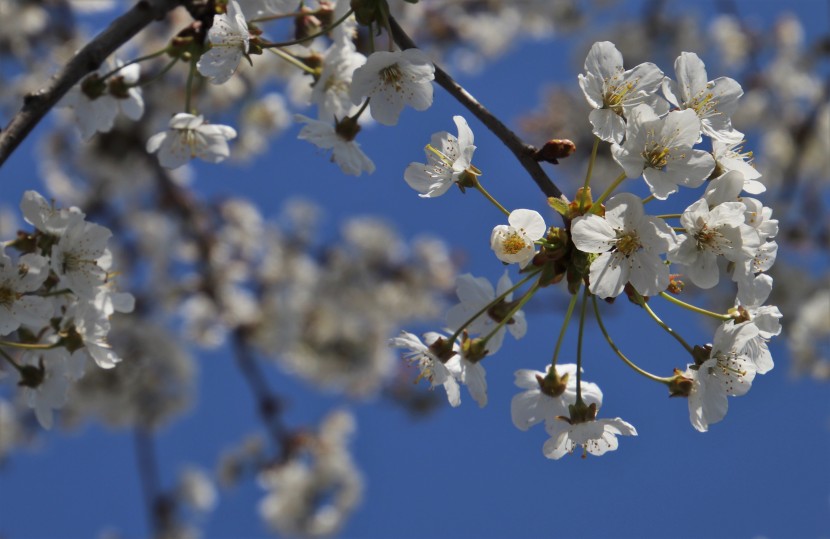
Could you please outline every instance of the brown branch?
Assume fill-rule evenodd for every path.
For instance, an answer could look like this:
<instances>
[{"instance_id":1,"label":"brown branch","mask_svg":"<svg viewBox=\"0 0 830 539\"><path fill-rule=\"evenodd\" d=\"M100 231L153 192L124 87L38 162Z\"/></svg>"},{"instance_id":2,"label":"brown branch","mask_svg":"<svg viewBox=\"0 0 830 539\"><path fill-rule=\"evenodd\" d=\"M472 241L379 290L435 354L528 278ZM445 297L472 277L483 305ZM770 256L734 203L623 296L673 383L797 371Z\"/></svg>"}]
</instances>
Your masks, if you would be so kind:
<instances>
[{"instance_id":1,"label":"brown branch","mask_svg":"<svg viewBox=\"0 0 830 539\"><path fill-rule=\"evenodd\" d=\"M556 186L541 167L534 157L537 149L531 145L526 144L511 130L505 125L439 66L435 64L435 81L474 115L510 149L543 193L548 197L560 198L562 194L561 190ZM393 17L389 17L389 21L393 39L401 49L418 48Z\"/></svg>"},{"instance_id":2,"label":"brown branch","mask_svg":"<svg viewBox=\"0 0 830 539\"><path fill-rule=\"evenodd\" d=\"M105 59L152 22L163 18L172 9L182 4L182 0L140 0L133 8L115 20L76 54L52 80L47 86L24 97L23 105L0 134L0 167L51 108L55 106L66 93L86 75L98 69Z\"/></svg>"},{"instance_id":3,"label":"brown branch","mask_svg":"<svg viewBox=\"0 0 830 539\"><path fill-rule=\"evenodd\" d=\"M258 413L279 454L280 461L287 461L292 452L292 436L283 424L281 415L282 409L282 401L271 392L265 376L251 352L246 331L242 328L237 328L233 334L233 347L237 364L257 402Z\"/></svg>"},{"instance_id":4,"label":"brown branch","mask_svg":"<svg viewBox=\"0 0 830 539\"><path fill-rule=\"evenodd\" d=\"M186 232L196 243L201 264L200 272L203 276L204 282L201 288L213 301L218 303L218 278L211 263L215 241L208 215L209 210L190 196L187 190L177 186L169 175L167 170L160 166L157 159L144 151L143 155L155 170L163 207L168 208L177 214ZM277 461L286 462L292 455L296 448L295 438L282 422L283 400L270 389L266 376L259 365L251 347L249 331L243 327L236 327L232 334L233 351L237 366L244 378L256 402L258 414L278 453Z\"/></svg>"},{"instance_id":5,"label":"brown branch","mask_svg":"<svg viewBox=\"0 0 830 539\"><path fill-rule=\"evenodd\" d=\"M155 448L153 432L141 426L136 426L133 433L134 448L139 477L146 506L148 521L148 536L155 537L165 537L174 527L174 502L172 498L164 494L159 485L159 468Z\"/></svg>"}]
</instances>

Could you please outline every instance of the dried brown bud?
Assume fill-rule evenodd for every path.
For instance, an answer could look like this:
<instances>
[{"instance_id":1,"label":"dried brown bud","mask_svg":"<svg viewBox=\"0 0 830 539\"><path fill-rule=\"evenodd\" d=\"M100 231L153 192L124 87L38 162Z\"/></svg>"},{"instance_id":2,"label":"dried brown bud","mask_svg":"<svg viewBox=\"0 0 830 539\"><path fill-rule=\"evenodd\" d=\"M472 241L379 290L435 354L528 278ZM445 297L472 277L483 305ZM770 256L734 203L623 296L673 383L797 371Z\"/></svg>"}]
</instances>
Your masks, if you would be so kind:
<instances>
[{"instance_id":1,"label":"dried brown bud","mask_svg":"<svg viewBox=\"0 0 830 539\"><path fill-rule=\"evenodd\" d=\"M534 153L534 159L538 161L543 161L558 164L558 159L562 159L567 157L574 153L576 149L576 145L569 139L551 139L545 143L543 147Z\"/></svg>"}]
</instances>

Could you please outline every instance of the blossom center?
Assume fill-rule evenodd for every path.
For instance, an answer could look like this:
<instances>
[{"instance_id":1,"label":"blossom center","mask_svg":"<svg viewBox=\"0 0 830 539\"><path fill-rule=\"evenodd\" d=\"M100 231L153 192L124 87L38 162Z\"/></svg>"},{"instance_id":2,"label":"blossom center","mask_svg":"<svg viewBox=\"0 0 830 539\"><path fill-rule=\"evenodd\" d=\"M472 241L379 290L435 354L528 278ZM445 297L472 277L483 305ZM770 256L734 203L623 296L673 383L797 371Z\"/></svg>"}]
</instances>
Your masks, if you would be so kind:
<instances>
[{"instance_id":1,"label":"blossom center","mask_svg":"<svg viewBox=\"0 0 830 539\"><path fill-rule=\"evenodd\" d=\"M503 249L506 254L516 254L522 251L527 246L524 237L517 231L511 231L506 234L503 241Z\"/></svg>"},{"instance_id":2,"label":"blossom center","mask_svg":"<svg viewBox=\"0 0 830 539\"><path fill-rule=\"evenodd\" d=\"M627 257L631 255L639 249L641 245L638 235L635 231L618 231L617 233L618 237L616 245L616 250Z\"/></svg>"},{"instance_id":3,"label":"blossom center","mask_svg":"<svg viewBox=\"0 0 830 539\"><path fill-rule=\"evenodd\" d=\"M326 92L341 93L347 93L350 86L347 80L332 76L328 78L324 84L324 89Z\"/></svg>"},{"instance_id":4,"label":"blossom center","mask_svg":"<svg viewBox=\"0 0 830 539\"><path fill-rule=\"evenodd\" d=\"M723 237L718 230L709 228L706 224L702 224L699 229L694 235L697 250L702 251L708 249L718 251Z\"/></svg>"},{"instance_id":5,"label":"blossom center","mask_svg":"<svg viewBox=\"0 0 830 539\"><path fill-rule=\"evenodd\" d=\"M10 307L16 300L18 296L16 292L7 287L2 287L0 290L0 305L7 307Z\"/></svg>"},{"instance_id":6,"label":"blossom center","mask_svg":"<svg viewBox=\"0 0 830 539\"><path fill-rule=\"evenodd\" d=\"M620 84L613 84L606 80L606 87L607 89L603 98L605 107L611 110L618 115L623 116L623 102L628 93L634 89L634 82L624 82Z\"/></svg>"},{"instance_id":7,"label":"blossom center","mask_svg":"<svg viewBox=\"0 0 830 539\"><path fill-rule=\"evenodd\" d=\"M645 160L648 167L656 169L663 169L667 164L670 157L670 149L667 147L655 141L650 141L646 146L641 155Z\"/></svg>"},{"instance_id":8,"label":"blossom center","mask_svg":"<svg viewBox=\"0 0 830 539\"><path fill-rule=\"evenodd\" d=\"M96 260L89 260L82 258L79 254L70 252L64 252L63 254L61 266L63 273L66 273L78 271L82 271L84 264L98 265Z\"/></svg>"},{"instance_id":9,"label":"blossom center","mask_svg":"<svg viewBox=\"0 0 830 539\"><path fill-rule=\"evenodd\" d=\"M718 101L712 92L704 92L706 91L700 93L692 99L688 105L688 107L694 110L701 117L717 113L718 112L717 107Z\"/></svg>"},{"instance_id":10,"label":"blossom center","mask_svg":"<svg viewBox=\"0 0 830 539\"><path fill-rule=\"evenodd\" d=\"M384 85L389 86L394 86L395 90L399 92L402 90L403 73L397 63L395 63L380 70L379 74L380 78Z\"/></svg>"}]
</instances>

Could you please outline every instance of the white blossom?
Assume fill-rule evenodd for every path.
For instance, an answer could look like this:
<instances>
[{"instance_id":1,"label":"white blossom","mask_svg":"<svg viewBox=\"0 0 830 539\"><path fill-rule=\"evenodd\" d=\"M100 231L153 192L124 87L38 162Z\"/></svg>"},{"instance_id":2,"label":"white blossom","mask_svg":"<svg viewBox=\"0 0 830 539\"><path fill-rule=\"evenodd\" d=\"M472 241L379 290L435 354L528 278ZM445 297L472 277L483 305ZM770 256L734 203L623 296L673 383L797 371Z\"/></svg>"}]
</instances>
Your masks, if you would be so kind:
<instances>
[{"instance_id":1,"label":"white blossom","mask_svg":"<svg viewBox=\"0 0 830 539\"><path fill-rule=\"evenodd\" d=\"M559 419L546 426L546 430L551 437L543 446L543 452L547 458L557 460L568 453L572 453L578 447L582 447L582 457L585 458L587 453L598 456L617 449L618 445L617 435L637 436L637 431L633 426L620 418L614 419L600 419L570 424L566 419Z\"/></svg>"},{"instance_id":2,"label":"white blossom","mask_svg":"<svg viewBox=\"0 0 830 539\"><path fill-rule=\"evenodd\" d=\"M465 119L461 115L453 117L459 133L457 137L445 131L433 134L430 143L425 149L427 164L412 162L405 171L404 178L408 185L420 193L421 197L436 197L442 195L467 172L472 163L472 156L476 148L473 143L474 136Z\"/></svg>"},{"instance_id":3,"label":"white blossom","mask_svg":"<svg viewBox=\"0 0 830 539\"><path fill-rule=\"evenodd\" d=\"M554 396L544 390L545 378L550 372L552 366L548 365L545 372L525 369L515 371L515 385L525 391L514 396L511 402L511 417L514 424L517 428L524 431L535 425L544 421L547 426L557 422L557 417L569 415L569 406L576 403L576 364L562 364L556 366L556 373L565 384L564 390L561 394ZM599 387L594 383L581 380L581 389L583 401L588 405L596 404L599 408L602 404L603 394Z\"/></svg>"},{"instance_id":4,"label":"white blossom","mask_svg":"<svg viewBox=\"0 0 830 539\"><path fill-rule=\"evenodd\" d=\"M25 192L21 200L20 207L25 220L37 229L45 233L60 236L71 223L84 219L85 215L78 207L72 207L68 209L56 208L54 202L50 203L41 195L35 191L30 190Z\"/></svg>"},{"instance_id":5,"label":"white blossom","mask_svg":"<svg viewBox=\"0 0 830 539\"><path fill-rule=\"evenodd\" d=\"M61 105L73 108L83 139L88 141L96 132L109 132L113 127L119 111L123 112L129 119L138 120L143 115L144 105L141 90L137 85L140 75L140 67L138 63L126 66L118 59L114 63L106 62L94 73L72 88L61 101ZM121 68L106 80L100 80L100 77L107 75L116 68Z\"/></svg>"},{"instance_id":6,"label":"white blossom","mask_svg":"<svg viewBox=\"0 0 830 539\"><path fill-rule=\"evenodd\" d=\"M723 324L717 328L709 358L697 367L690 366L683 375L693 381L692 389L688 399L690 420L695 429L701 432L707 431L709 425L720 421L725 417L728 407L727 396L743 396L750 388L756 373L755 363L743 351L748 341L758 335L759 331L758 327L746 323L737 325Z\"/></svg>"},{"instance_id":7,"label":"white blossom","mask_svg":"<svg viewBox=\"0 0 830 539\"><path fill-rule=\"evenodd\" d=\"M197 116L186 113L177 113L170 121L168 130L153 135L148 141L146 147L148 153L158 152L159 163L166 168L177 168L185 164L194 157L213 163L221 162L229 156L230 152L227 141L236 137L238 133L232 128L225 125L207 123L201 115Z\"/></svg>"},{"instance_id":8,"label":"white blossom","mask_svg":"<svg viewBox=\"0 0 830 539\"><path fill-rule=\"evenodd\" d=\"M733 143L743 141L743 134L732 127L731 116L737 107L738 99L744 94L741 86L733 78L721 77L709 82L704 64L695 53L684 52L675 60L676 83L667 77L663 84L664 95L674 106L684 110L693 110L701 120L701 128L703 133L722 142Z\"/></svg>"},{"instance_id":9,"label":"white blossom","mask_svg":"<svg viewBox=\"0 0 830 539\"><path fill-rule=\"evenodd\" d=\"M51 268L59 278L62 286L70 289L81 298L93 299L96 293L95 289L107 280L107 272L111 263L111 254L107 248L107 243L112 234L108 228L93 223L78 220L72 223L60 238L57 244L53 245L51 253Z\"/></svg>"},{"instance_id":10,"label":"white blossom","mask_svg":"<svg viewBox=\"0 0 830 539\"><path fill-rule=\"evenodd\" d=\"M176 491L178 499L197 511L202 512L209 512L215 507L218 501L218 494L215 485L206 472L200 468L193 466L188 466L180 472Z\"/></svg>"},{"instance_id":11,"label":"white blossom","mask_svg":"<svg viewBox=\"0 0 830 539\"><path fill-rule=\"evenodd\" d=\"M450 329L457 330L475 314L491 303L499 296L511 288L513 284L506 270L494 289L489 280L483 277L474 277L470 274L464 274L457 277L456 282L456 290L460 303L452 307L447 314L447 324ZM510 292L495 306L500 310L493 312L493 307L474 319L466 328L468 332L484 336L489 334L501 320L499 316L505 315L514 294ZM519 310L488 340L487 347L488 353L492 354L498 351L502 344L504 336L507 330L518 340L526 334L527 324L524 312Z\"/></svg>"},{"instance_id":12,"label":"white blossom","mask_svg":"<svg viewBox=\"0 0 830 539\"><path fill-rule=\"evenodd\" d=\"M547 228L541 215L534 210L518 209L510 213L508 220L509 225L496 225L491 234L491 247L500 261L507 263L517 263L523 268L529 263L535 254L535 241L539 240L545 235Z\"/></svg>"},{"instance_id":13,"label":"white blossom","mask_svg":"<svg viewBox=\"0 0 830 539\"><path fill-rule=\"evenodd\" d=\"M664 77L663 73L654 63L643 63L628 71L624 71L622 55L611 42L594 42L585 61L585 75L579 74L579 84L589 104L594 108L589 115L589 120L593 127L593 133L602 140L615 143L621 143L625 135L625 119L632 108L639 104L646 104L659 111L659 115L668 111L668 105L657 93Z\"/></svg>"},{"instance_id":14,"label":"white blossom","mask_svg":"<svg viewBox=\"0 0 830 539\"><path fill-rule=\"evenodd\" d=\"M437 333L431 332L424 335L424 342L415 335L402 330L401 336L391 339L389 345L408 350L404 355L410 363L415 364L420 370L419 379L424 378L430 382L431 388L441 385L446 391L449 402L453 407L460 406L460 389L457 381L446 365L428 347L444 336ZM452 349L457 352L457 344Z\"/></svg>"},{"instance_id":15,"label":"white blossom","mask_svg":"<svg viewBox=\"0 0 830 539\"><path fill-rule=\"evenodd\" d=\"M22 388L29 407L34 410L37 420L44 429L51 429L53 422L53 410L62 408L66 402L68 389L72 379L69 368L70 355L65 348L61 347L47 350L32 352L23 355L21 362L27 369L42 369L42 378L35 387L24 384Z\"/></svg>"},{"instance_id":16,"label":"white blossom","mask_svg":"<svg viewBox=\"0 0 830 539\"><path fill-rule=\"evenodd\" d=\"M742 190L751 194L759 194L765 192L766 188L763 183L759 181L761 174L751 164L752 152L741 152L745 141L741 140L736 142L729 143L716 139L712 139L712 153L716 163L716 173L720 176L731 171L736 171L741 173L742 177Z\"/></svg>"},{"instance_id":17,"label":"white blossom","mask_svg":"<svg viewBox=\"0 0 830 539\"><path fill-rule=\"evenodd\" d=\"M425 110L431 106L433 98L434 65L426 54L418 49L408 49L394 52L378 51L371 54L364 65L355 70L350 91L352 100L355 104L359 104L363 97L369 97L371 116L382 125L396 125L403 106L408 105L419 111Z\"/></svg>"},{"instance_id":18,"label":"white blossom","mask_svg":"<svg viewBox=\"0 0 830 539\"><path fill-rule=\"evenodd\" d=\"M309 455L299 455L285 462L276 464L258 476L259 483L269 492L259 505L259 513L269 527L285 536L322 537L336 535L362 499L363 480L346 445L355 429L355 419L350 413L340 410L329 414L321 424L320 433L311 440L307 450L297 449Z\"/></svg>"},{"instance_id":19,"label":"white blossom","mask_svg":"<svg viewBox=\"0 0 830 539\"><path fill-rule=\"evenodd\" d=\"M480 361L471 361L462 354L458 354L447 362L447 366L453 374L462 384L466 385L470 394L480 407L484 407L488 401L487 391L486 372Z\"/></svg>"},{"instance_id":20,"label":"white blossom","mask_svg":"<svg viewBox=\"0 0 830 539\"><path fill-rule=\"evenodd\" d=\"M22 324L30 327L35 330L39 330L48 324L49 320L53 313L52 305L47 298L26 294L38 290L49 275L49 263L47 259L39 255L30 253L21 256L16 264L6 255L4 251L0 249L0 335L7 335L18 328Z\"/></svg>"},{"instance_id":21,"label":"white blossom","mask_svg":"<svg viewBox=\"0 0 830 539\"><path fill-rule=\"evenodd\" d=\"M298 114L294 117L297 121L305 123L298 136L302 140L307 140L320 148L332 150L332 160L338 164L344 174L359 176L364 172L371 174L375 169L375 165L367 155L360 149L360 145L354 140L346 138L338 132L336 126L330 122L318 121L302 115Z\"/></svg>"},{"instance_id":22,"label":"white blossom","mask_svg":"<svg viewBox=\"0 0 830 539\"><path fill-rule=\"evenodd\" d=\"M341 43L336 42L330 46L323 57L323 66L319 77L314 84L311 94L311 101L318 106L318 119L325 122L335 121L356 113L359 107L351 101L350 90L355 70L366 63L366 57L355 50L355 45L350 41Z\"/></svg>"},{"instance_id":23,"label":"white blossom","mask_svg":"<svg viewBox=\"0 0 830 539\"><path fill-rule=\"evenodd\" d=\"M642 175L656 199L664 200L681 186L696 188L702 185L712 172L715 164L712 155L705 151L692 149L700 134L700 121L692 111L673 111L661 118L648 105L639 105L631 110L626 127L626 139L622 146L616 144L612 145L612 153L614 158L623 168L627 177L636 178Z\"/></svg>"},{"instance_id":24,"label":"white blossom","mask_svg":"<svg viewBox=\"0 0 830 539\"><path fill-rule=\"evenodd\" d=\"M705 199L700 199L685 210L680 219L682 225L685 229L688 235L681 235L678 244L669 254L669 260L686 266L687 274L695 285L707 289L716 285L719 280L719 271L716 258L720 255L733 262L739 262L753 257L760 245L760 238L755 229L744 224L744 216L745 206L740 202L725 202L711 209Z\"/></svg>"},{"instance_id":25,"label":"white blossom","mask_svg":"<svg viewBox=\"0 0 830 539\"><path fill-rule=\"evenodd\" d=\"M665 222L656 217L645 215L641 199L629 193L621 193L608 200L604 217L592 214L577 217L572 224L572 239L578 250L590 253L602 253L590 264L590 291L601 298L616 297L623 291L626 283L630 282L639 293L646 296L656 295L665 290L669 283L669 268L659 256L675 245L676 239L673 231Z\"/></svg>"},{"instance_id":26,"label":"white blossom","mask_svg":"<svg viewBox=\"0 0 830 539\"><path fill-rule=\"evenodd\" d=\"M214 15L214 20L207 36L211 46L199 59L197 66L198 71L210 81L215 84L221 84L227 81L236 70L241 58L249 52L250 37L246 21L242 11L236 0L230 0L226 5L227 13Z\"/></svg>"}]
</instances>

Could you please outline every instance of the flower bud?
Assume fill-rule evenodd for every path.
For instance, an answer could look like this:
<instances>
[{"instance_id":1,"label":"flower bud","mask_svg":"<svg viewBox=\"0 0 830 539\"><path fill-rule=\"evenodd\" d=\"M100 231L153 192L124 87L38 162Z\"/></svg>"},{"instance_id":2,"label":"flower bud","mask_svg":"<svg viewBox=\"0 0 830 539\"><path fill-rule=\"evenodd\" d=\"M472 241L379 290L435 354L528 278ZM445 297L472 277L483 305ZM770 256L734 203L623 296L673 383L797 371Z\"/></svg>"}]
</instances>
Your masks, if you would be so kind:
<instances>
[{"instance_id":1,"label":"flower bud","mask_svg":"<svg viewBox=\"0 0 830 539\"><path fill-rule=\"evenodd\" d=\"M443 337L440 337L433 342L429 347L430 352L443 363L445 363L457 353L453 349L453 343Z\"/></svg>"},{"instance_id":2,"label":"flower bud","mask_svg":"<svg viewBox=\"0 0 830 539\"><path fill-rule=\"evenodd\" d=\"M357 22L362 25L367 26L373 22L382 22L383 13L389 13L389 8L385 0L351 0L350 5L354 11Z\"/></svg>"},{"instance_id":3,"label":"flower bud","mask_svg":"<svg viewBox=\"0 0 830 539\"><path fill-rule=\"evenodd\" d=\"M710 358L712 349L711 345L700 346L695 344L692 355L697 366L701 365Z\"/></svg>"},{"instance_id":4,"label":"flower bud","mask_svg":"<svg viewBox=\"0 0 830 539\"><path fill-rule=\"evenodd\" d=\"M571 424L582 423L595 420L597 412L597 405L594 403L587 405L580 400L577 403L569 405L570 419Z\"/></svg>"},{"instance_id":5,"label":"flower bud","mask_svg":"<svg viewBox=\"0 0 830 539\"><path fill-rule=\"evenodd\" d=\"M335 131L342 139L349 141L353 141L361 129L356 119L348 116L336 122Z\"/></svg>"},{"instance_id":6,"label":"flower bud","mask_svg":"<svg viewBox=\"0 0 830 539\"><path fill-rule=\"evenodd\" d=\"M566 390L569 377L568 373L561 377L557 375L555 368L551 368L546 376L537 375L536 378L539 384L541 392L551 397L555 398L561 396Z\"/></svg>"},{"instance_id":7,"label":"flower bud","mask_svg":"<svg viewBox=\"0 0 830 539\"><path fill-rule=\"evenodd\" d=\"M534 160L549 162L553 164L558 164L558 159L566 158L575 152L576 148L575 144L571 140L565 139L551 139L544 144L542 148L536 151L534 155Z\"/></svg>"},{"instance_id":8,"label":"flower bud","mask_svg":"<svg viewBox=\"0 0 830 539\"><path fill-rule=\"evenodd\" d=\"M667 288L668 292L675 295L679 295L683 290L685 286L684 281L680 280L681 274L671 274L669 284Z\"/></svg>"},{"instance_id":9,"label":"flower bud","mask_svg":"<svg viewBox=\"0 0 830 539\"><path fill-rule=\"evenodd\" d=\"M465 332L462 342L462 352L465 358L472 363L476 363L482 360L488 353L485 342L480 338L470 339Z\"/></svg>"},{"instance_id":10,"label":"flower bud","mask_svg":"<svg viewBox=\"0 0 830 539\"><path fill-rule=\"evenodd\" d=\"M693 385L693 380L686 378L680 370L674 369L674 376L668 386L670 395L670 397L688 397L692 391Z\"/></svg>"},{"instance_id":11,"label":"flower bud","mask_svg":"<svg viewBox=\"0 0 830 539\"><path fill-rule=\"evenodd\" d=\"M38 366L28 365L24 365L19 369L20 379L18 383L19 386L28 387L33 389L36 388L42 384L45 378L45 370L42 357L40 358Z\"/></svg>"},{"instance_id":12,"label":"flower bud","mask_svg":"<svg viewBox=\"0 0 830 539\"><path fill-rule=\"evenodd\" d=\"M81 84L81 90L90 100L94 100L102 96L105 92L107 88L106 82L102 80L97 73L94 73L84 79Z\"/></svg>"}]
</instances>

